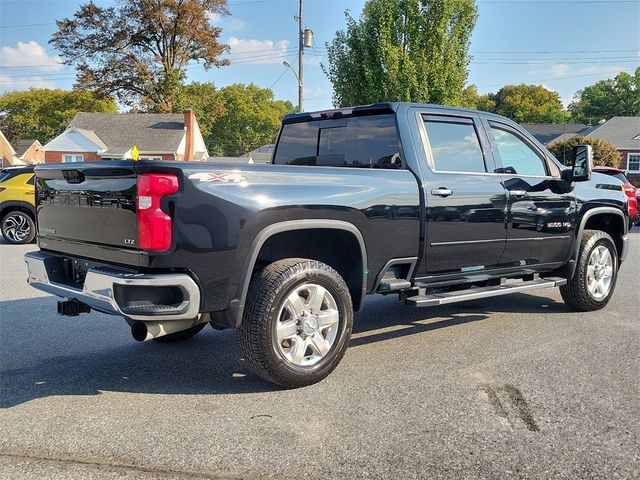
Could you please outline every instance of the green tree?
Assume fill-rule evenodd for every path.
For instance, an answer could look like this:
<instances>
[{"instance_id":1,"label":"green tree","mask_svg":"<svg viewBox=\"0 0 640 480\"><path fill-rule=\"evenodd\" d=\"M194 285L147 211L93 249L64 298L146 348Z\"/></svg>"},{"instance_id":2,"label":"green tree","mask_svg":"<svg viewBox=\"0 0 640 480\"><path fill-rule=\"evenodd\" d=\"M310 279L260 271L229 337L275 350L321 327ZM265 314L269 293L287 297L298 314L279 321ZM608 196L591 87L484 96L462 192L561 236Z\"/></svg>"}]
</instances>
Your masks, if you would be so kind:
<instances>
[{"instance_id":1,"label":"green tree","mask_svg":"<svg viewBox=\"0 0 640 480\"><path fill-rule=\"evenodd\" d=\"M198 121L201 132L206 141L211 139L212 130L215 123L221 116L227 112L222 96L213 83L209 82L201 83L195 82L181 87L176 97L176 99L173 105L173 112L178 113L182 112L187 108L192 108ZM210 150L212 145L208 144L207 146Z\"/></svg>"},{"instance_id":2,"label":"green tree","mask_svg":"<svg viewBox=\"0 0 640 480\"><path fill-rule=\"evenodd\" d=\"M493 112L495 109L495 101L492 97L492 94L479 94L476 85L468 85L462 92L462 94L460 106L487 112Z\"/></svg>"},{"instance_id":3,"label":"green tree","mask_svg":"<svg viewBox=\"0 0 640 480\"><path fill-rule=\"evenodd\" d=\"M225 111L214 123L208 143L211 155L226 156L237 156L242 155L255 148L274 141L280 126L281 119L286 114L292 112L294 108L291 102L275 100L271 90L262 88L255 85L232 84L219 90Z\"/></svg>"},{"instance_id":4,"label":"green tree","mask_svg":"<svg viewBox=\"0 0 640 480\"><path fill-rule=\"evenodd\" d=\"M611 143L604 140L580 136L575 136L568 139L560 140L554 142L547 147L551 151L558 160L566 165L570 165L573 160L573 147L577 145L588 144L592 146L594 162L595 165L604 166L620 167L621 155Z\"/></svg>"},{"instance_id":5,"label":"green tree","mask_svg":"<svg viewBox=\"0 0 640 480\"><path fill-rule=\"evenodd\" d=\"M333 41L328 46L328 66L322 67L333 85L335 106L345 106L387 101L411 101L447 104L460 104L464 85L467 78L469 58L468 51L470 39L477 16L474 0L368 0L358 21L346 11L347 27L345 31L338 31Z\"/></svg>"},{"instance_id":6,"label":"green tree","mask_svg":"<svg viewBox=\"0 0 640 480\"><path fill-rule=\"evenodd\" d=\"M0 130L3 134L11 146L15 147L22 136L22 132L20 126L14 123L10 118L5 115L0 115Z\"/></svg>"},{"instance_id":7,"label":"green tree","mask_svg":"<svg viewBox=\"0 0 640 480\"><path fill-rule=\"evenodd\" d=\"M509 118L519 123L563 123L568 119L558 93L551 91L540 85L531 85L521 84L519 85L507 85L503 87L495 94L491 94L490 98L495 102L494 112L498 114Z\"/></svg>"},{"instance_id":8,"label":"green tree","mask_svg":"<svg viewBox=\"0 0 640 480\"><path fill-rule=\"evenodd\" d=\"M569 105L569 110L576 120L583 122L596 122L602 119L609 119L614 116L640 116L640 67L638 67L632 75L625 72L619 73L615 78L596 82L596 83L581 90L576 93L576 100Z\"/></svg>"},{"instance_id":9,"label":"green tree","mask_svg":"<svg viewBox=\"0 0 640 480\"><path fill-rule=\"evenodd\" d=\"M43 144L47 142L63 131L77 112L93 112L116 113L118 109L116 102L113 98L89 90L69 91L58 89L31 89L26 91L18 91L8 92L0 95L0 114L6 117L7 121L12 123L20 129L22 137L38 139Z\"/></svg>"},{"instance_id":10,"label":"green tree","mask_svg":"<svg viewBox=\"0 0 640 480\"><path fill-rule=\"evenodd\" d=\"M90 2L81 6L71 19L67 18L57 22L58 30L52 37L50 41L61 54L65 64L75 65L78 71L76 88L99 89L108 94L115 94L124 105L140 107L150 111L169 112L173 110L173 104L185 78L185 69L190 61L202 62L205 69L229 64L219 56L228 50L228 46L219 42L221 29L212 25L210 19L211 15L227 15L226 0L118 0L116 6L102 7Z\"/></svg>"}]
</instances>

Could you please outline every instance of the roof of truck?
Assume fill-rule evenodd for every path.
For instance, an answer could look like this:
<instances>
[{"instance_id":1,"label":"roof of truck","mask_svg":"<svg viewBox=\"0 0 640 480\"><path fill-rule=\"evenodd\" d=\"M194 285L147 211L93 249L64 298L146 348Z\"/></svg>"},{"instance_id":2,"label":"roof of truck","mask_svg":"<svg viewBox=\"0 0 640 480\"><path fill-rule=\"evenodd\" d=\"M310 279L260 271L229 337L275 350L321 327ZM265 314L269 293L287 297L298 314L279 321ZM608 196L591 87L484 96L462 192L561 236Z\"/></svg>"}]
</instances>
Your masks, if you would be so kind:
<instances>
[{"instance_id":1,"label":"roof of truck","mask_svg":"<svg viewBox=\"0 0 640 480\"><path fill-rule=\"evenodd\" d=\"M491 113L465 108L413 102L384 102L367 105L339 108L317 111L287 114L283 119L283 123L294 123L302 121L315 120L372 114L373 113L392 113L404 108L416 107L425 108L437 109L445 112L475 114L481 113L484 115L494 117L497 119L512 121L501 116Z\"/></svg>"}]
</instances>

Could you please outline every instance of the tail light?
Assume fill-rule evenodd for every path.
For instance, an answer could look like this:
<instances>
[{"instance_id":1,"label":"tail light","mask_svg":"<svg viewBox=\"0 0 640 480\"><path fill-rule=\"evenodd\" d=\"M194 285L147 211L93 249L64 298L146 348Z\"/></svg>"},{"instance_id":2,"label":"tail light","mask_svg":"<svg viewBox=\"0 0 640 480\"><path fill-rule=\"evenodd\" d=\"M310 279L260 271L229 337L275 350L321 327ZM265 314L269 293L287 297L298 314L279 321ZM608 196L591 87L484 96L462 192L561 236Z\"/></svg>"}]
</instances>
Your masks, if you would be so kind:
<instances>
[{"instance_id":1,"label":"tail light","mask_svg":"<svg viewBox=\"0 0 640 480\"><path fill-rule=\"evenodd\" d=\"M161 209L161 199L178 191L179 185L177 176L169 174L159 174L152 173L138 175L137 188L138 200L137 211L139 242L139 247L144 250L153 251L163 251L170 248L172 241L172 218Z\"/></svg>"}]
</instances>

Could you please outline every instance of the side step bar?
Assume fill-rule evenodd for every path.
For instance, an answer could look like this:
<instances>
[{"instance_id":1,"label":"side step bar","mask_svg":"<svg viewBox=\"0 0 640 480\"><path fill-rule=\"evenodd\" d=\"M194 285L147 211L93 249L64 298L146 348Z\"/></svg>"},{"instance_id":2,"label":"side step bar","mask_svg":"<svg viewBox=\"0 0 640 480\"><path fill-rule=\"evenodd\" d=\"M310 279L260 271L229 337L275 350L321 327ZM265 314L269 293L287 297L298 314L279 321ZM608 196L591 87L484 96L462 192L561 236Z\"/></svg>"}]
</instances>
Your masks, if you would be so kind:
<instances>
[{"instance_id":1,"label":"side step bar","mask_svg":"<svg viewBox=\"0 0 640 480\"><path fill-rule=\"evenodd\" d=\"M410 306L423 307L442 305L478 299L498 296L538 289L557 287L566 284L567 279L554 277L552 278L544 278L515 283L508 283L494 286L471 288L466 290L428 294L420 294L406 298L405 303Z\"/></svg>"}]
</instances>

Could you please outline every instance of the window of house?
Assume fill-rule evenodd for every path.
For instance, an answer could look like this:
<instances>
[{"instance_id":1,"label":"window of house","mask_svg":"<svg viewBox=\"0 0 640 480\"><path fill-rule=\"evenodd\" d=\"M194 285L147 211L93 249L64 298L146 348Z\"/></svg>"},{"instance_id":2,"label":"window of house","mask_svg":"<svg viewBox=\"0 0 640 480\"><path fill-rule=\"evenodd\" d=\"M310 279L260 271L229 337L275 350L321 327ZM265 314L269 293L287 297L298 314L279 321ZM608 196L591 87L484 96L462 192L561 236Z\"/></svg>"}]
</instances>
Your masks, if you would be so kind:
<instances>
[{"instance_id":1,"label":"window of house","mask_svg":"<svg viewBox=\"0 0 640 480\"><path fill-rule=\"evenodd\" d=\"M83 155L63 155L63 163L83 162Z\"/></svg>"},{"instance_id":2,"label":"window of house","mask_svg":"<svg viewBox=\"0 0 640 480\"><path fill-rule=\"evenodd\" d=\"M627 159L627 171L632 172L640 172L640 153L629 153Z\"/></svg>"},{"instance_id":3,"label":"window of house","mask_svg":"<svg viewBox=\"0 0 640 480\"><path fill-rule=\"evenodd\" d=\"M502 167L501 171L505 173L530 176L547 176L547 170L545 164L545 160L530 146L523 140L511 132L491 123L491 133L502 163Z\"/></svg>"},{"instance_id":4,"label":"window of house","mask_svg":"<svg viewBox=\"0 0 640 480\"><path fill-rule=\"evenodd\" d=\"M467 121L459 120L445 121L426 119L424 121L434 166L436 171L479 173L485 173L486 169L483 154L476 130L471 120Z\"/></svg>"},{"instance_id":5,"label":"window of house","mask_svg":"<svg viewBox=\"0 0 640 480\"><path fill-rule=\"evenodd\" d=\"M287 124L283 128L274 157L274 164L299 165L336 166L374 168L402 168L400 153L400 143L397 131L395 116L391 114L383 114Z\"/></svg>"}]
</instances>

